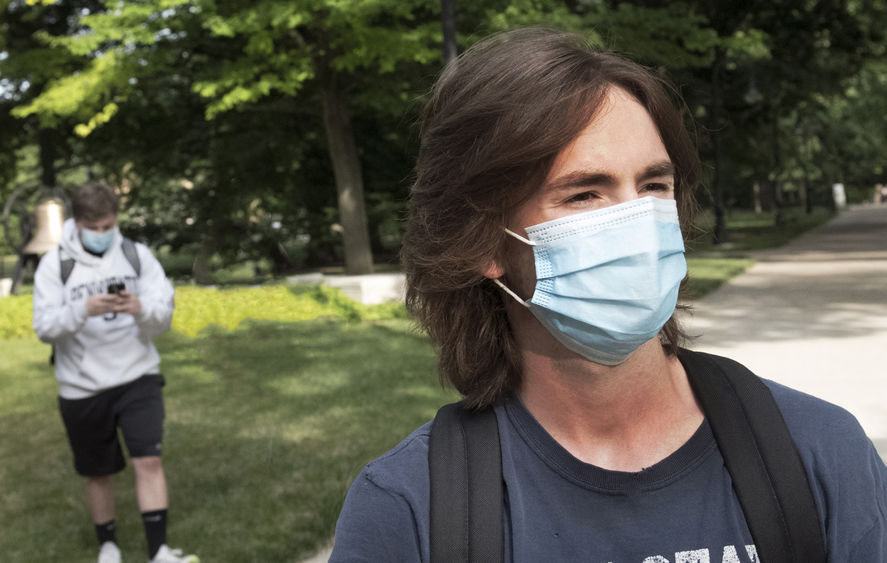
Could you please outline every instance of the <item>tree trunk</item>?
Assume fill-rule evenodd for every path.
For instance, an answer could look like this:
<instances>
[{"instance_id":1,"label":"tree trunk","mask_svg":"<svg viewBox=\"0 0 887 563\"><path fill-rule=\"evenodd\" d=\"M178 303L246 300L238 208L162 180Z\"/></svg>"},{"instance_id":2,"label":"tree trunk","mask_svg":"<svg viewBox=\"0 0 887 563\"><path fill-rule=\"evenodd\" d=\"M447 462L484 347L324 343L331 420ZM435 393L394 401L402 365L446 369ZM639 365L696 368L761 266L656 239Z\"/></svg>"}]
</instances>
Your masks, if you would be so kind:
<instances>
[{"instance_id":1,"label":"tree trunk","mask_svg":"<svg viewBox=\"0 0 887 563\"><path fill-rule=\"evenodd\" d=\"M714 168L712 184L712 189L714 201L715 223L712 242L716 245L727 242L727 235L722 183L721 181L722 165L721 131L722 127L722 107L721 76L725 61L725 55L722 47L716 47L714 61L712 65L711 102L711 134L714 157Z\"/></svg>"},{"instance_id":2,"label":"tree trunk","mask_svg":"<svg viewBox=\"0 0 887 563\"><path fill-rule=\"evenodd\" d=\"M778 107L774 105L772 120L773 154L773 186L774 210L774 224L778 227L782 226L784 220L783 213L783 199L780 181L781 171L781 157L779 139L780 134L778 118Z\"/></svg>"},{"instance_id":3,"label":"tree trunk","mask_svg":"<svg viewBox=\"0 0 887 563\"><path fill-rule=\"evenodd\" d=\"M324 122L337 190L340 220L343 228L345 263L346 274L355 275L372 273L373 265L364 201L362 173L349 113L343 92L339 88L337 72L330 68L318 68L323 102Z\"/></svg>"},{"instance_id":4,"label":"tree trunk","mask_svg":"<svg viewBox=\"0 0 887 563\"><path fill-rule=\"evenodd\" d=\"M195 282L201 285L211 285L214 281L210 270L209 263L210 259L216 252L220 243L220 234L217 226L212 226L204 238L199 253L194 262L192 268L192 272Z\"/></svg>"},{"instance_id":5,"label":"tree trunk","mask_svg":"<svg viewBox=\"0 0 887 563\"><path fill-rule=\"evenodd\" d=\"M41 168L41 185L52 188L56 186L55 158L56 154L54 140L54 131L47 128L40 128L38 132L39 157Z\"/></svg>"},{"instance_id":6,"label":"tree trunk","mask_svg":"<svg viewBox=\"0 0 887 563\"><path fill-rule=\"evenodd\" d=\"M754 211L756 215L760 215L763 211L763 208L761 196L761 189L760 182L756 181L753 184L753 191Z\"/></svg>"},{"instance_id":7,"label":"tree trunk","mask_svg":"<svg viewBox=\"0 0 887 563\"><path fill-rule=\"evenodd\" d=\"M455 13L455 0L441 0L441 16L443 36L443 57L445 65L457 57L458 53L456 38Z\"/></svg>"},{"instance_id":8,"label":"tree trunk","mask_svg":"<svg viewBox=\"0 0 887 563\"><path fill-rule=\"evenodd\" d=\"M810 181L806 163L801 166L803 174L803 180L800 186L799 193L800 204L806 214L812 213L812 200L810 192Z\"/></svg>"}]
</instances>

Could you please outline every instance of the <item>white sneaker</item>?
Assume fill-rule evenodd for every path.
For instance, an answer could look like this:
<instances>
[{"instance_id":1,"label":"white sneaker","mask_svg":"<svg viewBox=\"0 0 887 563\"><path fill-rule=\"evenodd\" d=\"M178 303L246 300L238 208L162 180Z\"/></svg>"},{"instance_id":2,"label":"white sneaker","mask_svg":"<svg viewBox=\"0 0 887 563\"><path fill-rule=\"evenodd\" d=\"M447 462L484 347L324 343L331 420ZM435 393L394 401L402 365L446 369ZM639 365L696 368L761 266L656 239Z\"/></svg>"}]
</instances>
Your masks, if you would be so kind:
<instances>
[{"instance_id":1,"label":"white sneaker","mask_svg":"<svg viewBox=\"0 0 887 563\"><path fill-rule=\"evenodd\" d=\"M101 545L97 563L121 563L121 553L118 547L114 542L106 541Z\"/></svg>"},{"instance_id":2,"label":"white sneaker","mask_svg":"<svg viewBox=\"0 0 887 563\"><path fill-rule=\"evenodd\" d=\"M195 555L183 555L183 551L180 549L170 549L167 545L163 544L153 558L148 563L199 563L199 558Z\"/></svg>"}]
</instances>

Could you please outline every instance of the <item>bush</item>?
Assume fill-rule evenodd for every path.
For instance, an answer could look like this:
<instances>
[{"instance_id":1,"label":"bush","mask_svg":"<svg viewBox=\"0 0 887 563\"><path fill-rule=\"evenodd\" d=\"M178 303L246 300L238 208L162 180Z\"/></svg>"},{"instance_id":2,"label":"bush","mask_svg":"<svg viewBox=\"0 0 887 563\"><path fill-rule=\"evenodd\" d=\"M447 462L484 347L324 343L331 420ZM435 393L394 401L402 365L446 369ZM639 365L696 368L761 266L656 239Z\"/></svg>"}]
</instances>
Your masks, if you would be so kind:
<instances>
[{"instance_id":1,"label":"bush","mask_svg":"<svg viewBox=\"0 0 887 563\"><path fill-rule=\"evenodd\" d=\"M170 279L186 279L191 277L193 268L194 261L199 249L196 245L193 245L182 248L175 252L170 251L168 247L164 247L156 251L156 257L162 266L165 273Z\"/></svg>"},{"instance_id":2,"label":"bush","mask_svg":"<svg viewBox=\"0 0 887 563\"><path fill-rule=\"evenodd\" d=\"M32 295L19 295L17 296L8 296L0 299L0 339L13 339L32 338L36 339L32 326Z\"/></svg>"},{"instance_id":3,"label":"bush","mask_svg":"<svg viewBox=\"0 0 887 563\"><path fill-rule=\"evenodd\" d=\"M351 321L405 318L406 313L402 303L395 303L367 306L353 301L343 295L339 290L321 286L314 287L294 286L271 286L252 288L217 289L191 286L179 286L176 291L176 311L173 317L172 329L192 338L209 325L215 325L230 331L234 329L245 319L293 322L322 318L336 318ZM32 297L28 296L11 296L0 300L0 339L36 338L32 328Z\"/></svg>"},{"instance_id":4,"label":"bush","mask_svg":"<svg viewBox=\"0 0 887 563\"><path fill-rule=\"evenodd\" d=\"M173 330L192 337L207 326L216 325L228 330L234 330L244 319L266 320L282 322L294 322L322 318L338 318L351 321L405 318L406 314L402 304L397 303L369 306L363 305L347 298L339 290L320 286L313 287L297 286L270 286L254 288L217 289L186 286L177 289L177 310L173 320Z\"/></svg>"}]
</instances>

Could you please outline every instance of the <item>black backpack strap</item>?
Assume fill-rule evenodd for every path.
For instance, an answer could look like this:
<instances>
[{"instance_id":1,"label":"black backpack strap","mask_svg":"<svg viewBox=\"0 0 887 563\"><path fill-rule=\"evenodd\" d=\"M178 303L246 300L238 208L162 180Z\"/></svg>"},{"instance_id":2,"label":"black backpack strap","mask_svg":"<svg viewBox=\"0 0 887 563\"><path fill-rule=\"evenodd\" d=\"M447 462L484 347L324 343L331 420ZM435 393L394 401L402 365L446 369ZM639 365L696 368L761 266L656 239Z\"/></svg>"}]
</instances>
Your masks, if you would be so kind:
<instances>
[{"instance_id":1,"label":"black backpack strap","mask_svg":"<svg viewBox=\"0 0 887 563\"><path fill-rule=\"evenodd\" d=\"M60 272L60 277L63 287L70 276L76 261L70 257L65 257L65 253L61 246L58 247L58 252ZM54 344L51 348L51 354L49 360L49 365L55 365L55 347Z\"/></svg>"},{"instance_id":2,"label":"black backpack strap","mask_svg":"<svg viewBox=\"0 0 887 563\"><path fill-rule=\"evenodd\" d=\"M795 444L772 395L764 383L744 366L726 358L681 349L678 356L686 370L691 385L708 419L736 491L761 561L768 563L825 563L827 559L818 513L808 479Z\"/></svg>"},{"instance_id":3,"label":"black backpack strap","mask_svg":"<svg viewBox=\"0 0 887 563\"><path fill-rule=\"evenodd\" d=\"M121 247L125 256L133 268L137 277L140 277L140 259L134 242L127 238L123 238Z\"/></svg>"},{"instance_id":4,"label":"black backpack strap","mask_svg":"<svg viewBox=\"0 0 887 563\"><path fill-rule=\"evenodd\" d=\"M127 238L123 238L121 246L123 252L127 260L133 268L137 277L140 276L140 260L137 249L134 242ZM64 250L59 246L60 275L63 286L70 276L75 264L75 260L70 257L63 257Z\"/></svg>"},{"instance_id":5,"label":"black backpack strap","mask_svg":"<svg viewBox=\"0 0 887 563\"><path fill-rule=\"evenodd\" d=\"M59 246L58 252L60 267L60 277L63 285L66 283L68 278L69 278L75 264L75 260L70 257L63 257L64 253L63 249Z\"/></svg>"},{"instance_id":6,"label":"black backpack strap","mask_svg":"<svg viewBox=\"0 0 887 563\"><path fill-rule=\"evenodd\" d=\"M492 407L475 412L466 410L455 402L441 407L433 421L429 445L430 493L430 550L432 563L471 562L504 562L504 500L500 446L497 421Z\"/></svg>"}]
</instances>

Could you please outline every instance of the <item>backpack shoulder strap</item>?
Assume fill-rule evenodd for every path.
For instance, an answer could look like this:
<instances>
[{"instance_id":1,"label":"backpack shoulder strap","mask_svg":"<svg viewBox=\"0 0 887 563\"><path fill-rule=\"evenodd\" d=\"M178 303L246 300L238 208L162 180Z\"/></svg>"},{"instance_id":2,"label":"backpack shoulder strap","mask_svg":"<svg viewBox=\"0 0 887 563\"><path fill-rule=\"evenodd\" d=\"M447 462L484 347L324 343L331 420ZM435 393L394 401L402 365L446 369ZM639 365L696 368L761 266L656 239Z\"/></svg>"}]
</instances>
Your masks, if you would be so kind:
<instances>
[{"instance_id":1,"label":"backpack shoulder strap","mask_svg":"<svg viewBox=\"0 0 887 563\"><path fill-rule=\"evenodd\" d=\"M71 257L66 257L63 249L59 246L58 252L60 267L60 277L63 286L65 284L70 276L76 261Z\"/></svg>"},{"instance_id":2,"label":"backpack shoulder strap","mask_svg":"<svg viewBox=\"0 0 887 563\"><path fill-rule=\"evenodd\" d=\"M430 495L430 547L432 563L469 562L499 562L504 560L504 499L500 447L497 421L492 407L475 412L463 409L457 402L440 407L432 425L429 447Z\"/></svg>"},{"instance_id":3,"label":"backpack shoulder strap","mask_svg":"<svg viewBox=\"0 0 887 563\"><path fill-rule=\"evenodd\" d=\"M76 261L73 258L65 256L65 252L61 246L58 247L59 266L60 278L63 286L65 285L70 276ZM55 365L55 346L52 344L51 353L49 360L49 365Z\"/></svg>"},{"instance_id":4,"label":"backpack shoulder strap","mask_svg":"<svg viewBox=\"0 0 887 563\"><path fill-rule=\"evenodd\" d=\"M121 244L122 250L127 260L133 268L137 277L140 276L140 260L137 249L133 241L124 237ZM70 276L75 264L75 260L70 257L63 257L64 252L59 246L60 275L63 286Z\"/></svg>"},{"instance_id":5,"label":"backpack shoulder strap","mask_svg":"<svg viewBox=\"0 0 887 563\"><path fill-rule=\"evenodd\" d=\"M770 562L825 563L827 559L818 513L809 482L796 446L772 395L761 379L739 363L720 357L681 349L679 358L686 369L690 383L709 421L737 494L761 561Z\"/></svg>"},{"instance_id":6,"label":"backpack shoulder strap","mask_svg":"<svg viewBox=\"0 0 887 563\"><path fill-rule=\"evenodd\" d=\"M135 243L131 240L124 237L122 241L122 250L125 256L135 271L137 277L140 276L140 260Z\"/></svg>"}]
</instances>

